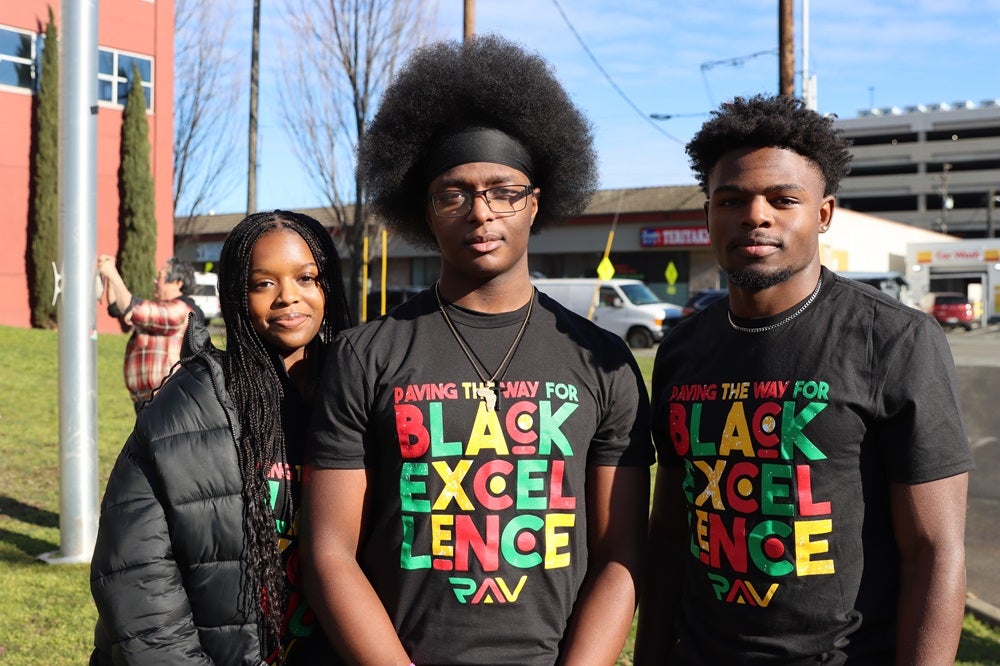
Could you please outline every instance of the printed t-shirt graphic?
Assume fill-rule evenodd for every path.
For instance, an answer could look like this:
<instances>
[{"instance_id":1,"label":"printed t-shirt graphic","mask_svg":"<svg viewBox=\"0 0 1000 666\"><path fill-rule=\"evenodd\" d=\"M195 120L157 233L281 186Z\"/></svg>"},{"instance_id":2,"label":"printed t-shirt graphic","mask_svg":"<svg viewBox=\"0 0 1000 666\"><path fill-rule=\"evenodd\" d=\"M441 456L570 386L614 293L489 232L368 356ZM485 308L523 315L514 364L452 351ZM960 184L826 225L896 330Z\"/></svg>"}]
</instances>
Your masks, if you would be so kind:
<instances>
[{"instance_id":1,"label":"printed t-shirt graphic","mask_svg":"<svg viewBox=\"0 0 1000 666\"><path fill-rule=\"evenodd\" d=\"M361 565L387 610L408 653L415 663L552 664L555 659L587 567L586 483L587 465L649 465L652 460L646 399L634 360L622 341L539 294L522 341L498 381L496 411L490 411L478 391L482 383L440 314L433 291L425 291L386 317L344 333L331 348L337 381L322 390L311 450L312 462L320 467L368 469L371 521L359 554ZM450 314L465 340L490 372L497 368L525 318L526 308L508 314L483 316L456 309Z\"/></svg>"}]
</instances>

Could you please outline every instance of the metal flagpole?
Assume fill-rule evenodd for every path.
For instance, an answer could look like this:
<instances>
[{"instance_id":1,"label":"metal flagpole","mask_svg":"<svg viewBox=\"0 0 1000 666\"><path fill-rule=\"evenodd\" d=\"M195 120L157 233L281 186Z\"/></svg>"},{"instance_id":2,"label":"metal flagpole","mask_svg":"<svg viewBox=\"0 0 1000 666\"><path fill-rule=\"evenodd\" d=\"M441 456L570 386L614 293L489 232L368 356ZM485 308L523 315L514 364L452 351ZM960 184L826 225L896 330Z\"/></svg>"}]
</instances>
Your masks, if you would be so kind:
<instances>
[{"instance_id":1,"label":"metal flagpole","mask_svg":"<svg viewBox=\"0 0 1000 666\"><path fill-rule=\"evenodd\" d=\"M60 529L60 550L42 555L38 559L55 564L90 562L96 538L98 518L97 489L96 392L96 183L98 12L98 0L63 0L61 7L60 54L60 118L59 211L60 219L59 252L62 280L61 300L58 309L59 333Z\"/></svg>"}]
</instances>

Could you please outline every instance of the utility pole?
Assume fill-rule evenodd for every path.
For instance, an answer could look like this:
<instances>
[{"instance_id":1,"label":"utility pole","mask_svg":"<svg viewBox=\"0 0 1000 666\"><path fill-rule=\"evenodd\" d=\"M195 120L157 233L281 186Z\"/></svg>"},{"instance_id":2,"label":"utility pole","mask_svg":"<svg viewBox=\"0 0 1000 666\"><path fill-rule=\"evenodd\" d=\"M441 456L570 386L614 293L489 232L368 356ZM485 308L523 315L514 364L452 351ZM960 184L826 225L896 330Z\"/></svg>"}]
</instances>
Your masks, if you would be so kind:
<instances>
[{"instance_id":1,"label":"utility pole","mask_svg":"<svg viewBox=\"0 0 1000 666\"><path fill-rule=\"evenodd\" d=\"M463 25L463 41L468 42L472 39L475 33L475 0L464 0Z\"/></svg>"},{"instance_id":2,"label":"utility pole","mask_svg":"<svg viewBox=\"0 0 1000 666\"><path fill-rule=\"evenodd\" d=\"M818 107L816 84L816 77L809 72L809 42L810 38L809 25L809 0L802 0L802 71L801 94L803 100L805 104L806 108L816 111Z\"/></svg>"},{"instance_id":3,"label":"utility pole","mask_svg":"<svg viewBox=\"0 0 1000 666\"><path fill-rule=\"evenodd\" d=\"M256 211L257 140L258 110L259 82L259 41L260 19L260 0L254 0L251 55L249 124L248 133L248 169L247 212L248 216Z\"/></svg>"},{"instance_id":4,"label":"utility pole","mask_svg":"<svg viewBox=\"0 0 1000 666\"><path fill-rule=\"evenodd\" d=\"M793 0L779 0L779 95L793 97L795 93L794 84L795 63L794 46L794 31Z\"/></svg>"}]
</instances>

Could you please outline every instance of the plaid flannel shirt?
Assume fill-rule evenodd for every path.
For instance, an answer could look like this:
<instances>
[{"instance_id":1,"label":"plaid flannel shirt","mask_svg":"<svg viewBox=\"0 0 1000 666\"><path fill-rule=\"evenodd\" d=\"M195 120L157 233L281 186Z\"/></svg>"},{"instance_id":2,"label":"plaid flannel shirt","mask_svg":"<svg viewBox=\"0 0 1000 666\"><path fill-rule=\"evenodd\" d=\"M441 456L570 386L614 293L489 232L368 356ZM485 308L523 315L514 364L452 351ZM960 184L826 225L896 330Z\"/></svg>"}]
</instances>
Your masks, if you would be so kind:
<instances>
[{"instance_id":1,"label":"plaid flannel shirt","mask_svg":"<svg viewBox=\"0 0 1000 666\"><path fill-rule=\"evenodd\" d=\"M134 402L138 403L149 399L153 391L169 373L171 368L179 360L189 312L193 310L180 298L167 301L137 300L131 311L134 331L127 345L124 364L124 374L125 384Z\"/></svg>"}]
</instances>

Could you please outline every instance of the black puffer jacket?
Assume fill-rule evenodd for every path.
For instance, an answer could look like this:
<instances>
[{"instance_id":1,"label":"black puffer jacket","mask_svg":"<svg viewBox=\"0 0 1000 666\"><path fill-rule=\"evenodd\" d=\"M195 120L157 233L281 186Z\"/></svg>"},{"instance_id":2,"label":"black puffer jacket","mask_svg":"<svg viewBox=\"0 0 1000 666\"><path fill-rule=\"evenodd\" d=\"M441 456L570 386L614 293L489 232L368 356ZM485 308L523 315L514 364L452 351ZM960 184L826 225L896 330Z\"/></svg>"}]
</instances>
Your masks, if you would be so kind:
<instances>
[{"instance_id":1,"label":"black puffer jacket","mask_svg":"<svg viewBox=\"0 0 1000 666\"><path fill-rule=\"evenodd\" d=\"M198 350L196 358L182 366L138 415L136 425L114 467L102 503L99 533L91 568L91 590L99 612L91 664L259 664L261 660L256 620L241 613L238 605L244 544L242 486L237 460L238 418L224 384L220 352L211 347L204 326L192 321L186 342Z\"/></svg>"}]
</instances>

